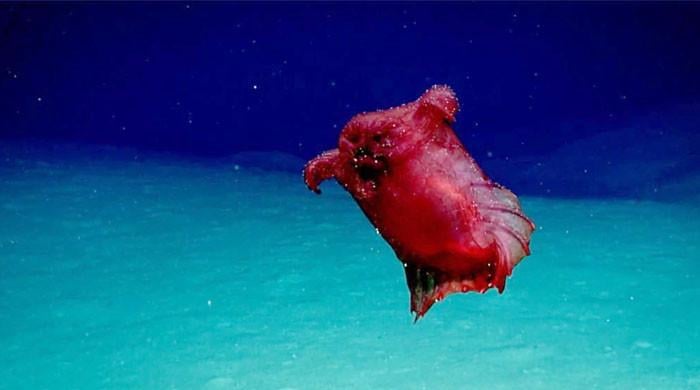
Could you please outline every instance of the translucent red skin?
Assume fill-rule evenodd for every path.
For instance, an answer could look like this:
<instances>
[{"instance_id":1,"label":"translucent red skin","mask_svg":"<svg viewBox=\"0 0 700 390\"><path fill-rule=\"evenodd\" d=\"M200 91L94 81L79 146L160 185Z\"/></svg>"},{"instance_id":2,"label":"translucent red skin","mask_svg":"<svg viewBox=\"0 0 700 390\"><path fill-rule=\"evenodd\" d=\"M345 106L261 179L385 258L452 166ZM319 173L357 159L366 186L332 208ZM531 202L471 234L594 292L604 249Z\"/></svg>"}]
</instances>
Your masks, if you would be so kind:
<instances>
[{"instance_id":1,"label":"translucent red skin","mask_svg":"<svg viewBox=\"0 0 700 390\"><path fill-rule=\"evenodd\" d=\"M523 214L515 195L490 180L467 152L451 128L458 105L454 93L447 86L435 86L414 102L393 109L357 115L345 126L341 134L338 148L325 152L308 163L304 171L304 179L309 188L318 193L318 185L325 179L334 178L349 191L365 214L393 249L405 266L411 297L411 308L417 319L424 315L434 303L455 292L485 291L492 286L503 292L505 280L517 263L529 253L529 240L535 225Z\"/></svg>"}]
</instances>

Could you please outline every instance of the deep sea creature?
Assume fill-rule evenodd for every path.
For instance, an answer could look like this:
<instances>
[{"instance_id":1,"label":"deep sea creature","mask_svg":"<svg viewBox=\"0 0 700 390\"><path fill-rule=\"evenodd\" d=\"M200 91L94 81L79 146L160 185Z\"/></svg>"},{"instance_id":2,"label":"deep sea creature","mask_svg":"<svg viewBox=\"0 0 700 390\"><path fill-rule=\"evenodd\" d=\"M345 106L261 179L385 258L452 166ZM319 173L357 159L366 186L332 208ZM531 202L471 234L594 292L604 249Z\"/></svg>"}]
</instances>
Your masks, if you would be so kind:
<instances>
[{"instance_id":1,"label":"deep sea creature","mask_svg":"<svg viewBox=\"0 0 700 390\"><path fill-rule=\"evenodd\" d=\"M458 101L453 91L448 86L433 86L416 101L386 110L359 114L352 118L341 132L337 149L327 151L308 162L304 170L304 181L313 192L320 193L319 184L324 180L334 178L350 193L377 230L393 249L404 266L410 294L410 308L419 320L433 304L456 292L484 292L493 286L502 292L514 266L529 254L529 241L535 225L523 213L517 198L512 192L492 181L485 175L458 139L451 127L458 109Z\"/></svg>"}]
</instances>

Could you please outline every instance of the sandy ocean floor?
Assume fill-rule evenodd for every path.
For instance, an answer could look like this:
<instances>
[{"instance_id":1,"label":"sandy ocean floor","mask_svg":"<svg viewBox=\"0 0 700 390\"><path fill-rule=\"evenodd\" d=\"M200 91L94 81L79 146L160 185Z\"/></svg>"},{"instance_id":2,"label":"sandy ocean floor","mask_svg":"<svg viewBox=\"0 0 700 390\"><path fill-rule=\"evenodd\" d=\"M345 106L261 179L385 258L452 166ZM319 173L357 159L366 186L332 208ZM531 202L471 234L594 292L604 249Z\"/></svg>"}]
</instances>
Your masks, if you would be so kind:
<instances>
[{"instance_id":1,"label":"sandy ocean floor","mask_svg":"<svg viewBox=\"0 0 700 390\"><path fill-rule=\"evenodd\" d=\"M120 149L36 151L0 148L0 389L166 389L351 389L576 388L677 389L700 388L700 205L605 199L522 198L523 207L539 226L532 243L533 254L516 268L503 293L454 295L434 307L422 321L412 324L402 266L347 195L333 183L325 183L322 197L306 191L298 174L160 156L145 156Z\"/></svg>"}]
</instances>

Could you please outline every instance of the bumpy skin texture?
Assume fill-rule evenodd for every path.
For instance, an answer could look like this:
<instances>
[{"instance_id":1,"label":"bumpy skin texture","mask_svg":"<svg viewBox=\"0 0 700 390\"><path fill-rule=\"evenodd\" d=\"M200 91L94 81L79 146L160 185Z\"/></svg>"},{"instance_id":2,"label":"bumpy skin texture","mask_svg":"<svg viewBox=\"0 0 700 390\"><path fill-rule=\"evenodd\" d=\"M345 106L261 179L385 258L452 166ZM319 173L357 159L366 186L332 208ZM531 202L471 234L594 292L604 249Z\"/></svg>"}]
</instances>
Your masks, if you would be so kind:
<instances>
[{"instance_id":1,"label":"bumpy skin texture","mask_svg":"<svg viewBox=\"0 0 700 390\"><path fill-rule=\"evenodd\" d=\"M451 127L458 109L457 97L448 86L434 86L413 102L386 110L360 114L352 118L341 132L338 148L323 153L309 162L304 169L304 181L313 192L320 193L319 184L324 180L334 178L347 190L403 263L411 296L411 310L419 320L434 303L455 292L484 292L493 286L502 292L514 266L529 254L529 241L535 226L523 213L515 195L486 176L461 144Z\"/></svg>"}]
</instances>

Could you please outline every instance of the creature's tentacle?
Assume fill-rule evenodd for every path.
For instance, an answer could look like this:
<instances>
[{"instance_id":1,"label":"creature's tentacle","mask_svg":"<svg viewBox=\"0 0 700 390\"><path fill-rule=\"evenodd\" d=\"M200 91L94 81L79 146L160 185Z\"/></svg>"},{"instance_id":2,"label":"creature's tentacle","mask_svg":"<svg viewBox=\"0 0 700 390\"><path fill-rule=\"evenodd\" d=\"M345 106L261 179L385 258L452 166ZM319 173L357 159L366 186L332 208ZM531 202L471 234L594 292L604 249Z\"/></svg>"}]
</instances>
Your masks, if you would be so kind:
<instances>
[{"instance_id":1,"label":"creature's tentacle","mask_svg":"<svg viewBox=\"0 0 700 390\"><path fill-rule=\"evenodd\" d=\"M306 184L309 189L318 194L321 193L319 186L322 181L333 178L335 177L338 158L339 153L338 149L334 149L324 152L307 163L304 169L304 179Z\"/></svg>"}]
</instances>

